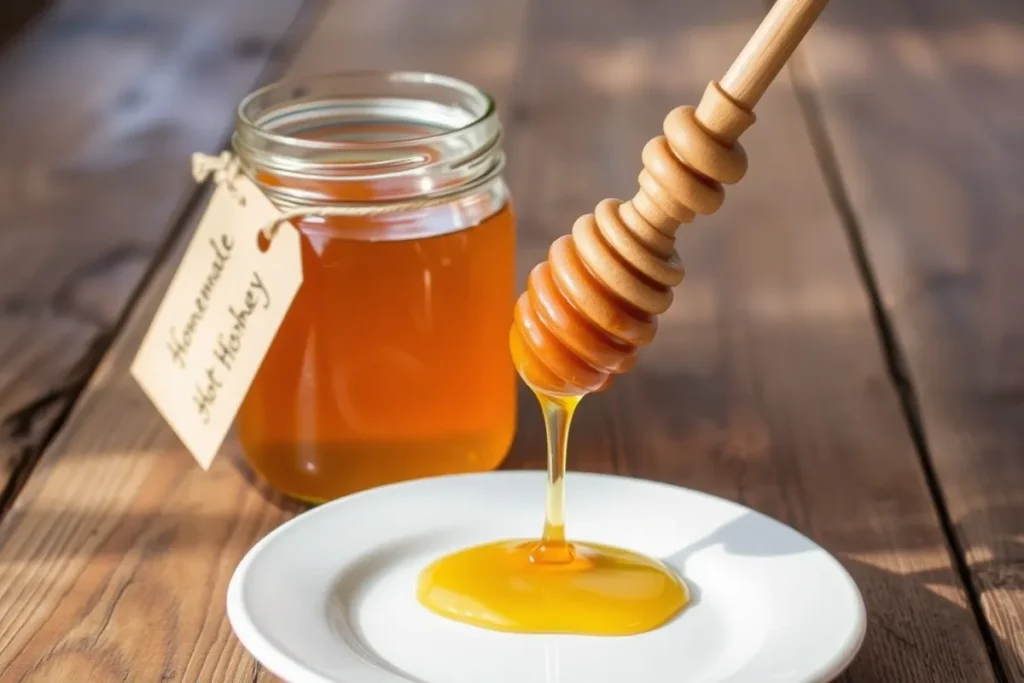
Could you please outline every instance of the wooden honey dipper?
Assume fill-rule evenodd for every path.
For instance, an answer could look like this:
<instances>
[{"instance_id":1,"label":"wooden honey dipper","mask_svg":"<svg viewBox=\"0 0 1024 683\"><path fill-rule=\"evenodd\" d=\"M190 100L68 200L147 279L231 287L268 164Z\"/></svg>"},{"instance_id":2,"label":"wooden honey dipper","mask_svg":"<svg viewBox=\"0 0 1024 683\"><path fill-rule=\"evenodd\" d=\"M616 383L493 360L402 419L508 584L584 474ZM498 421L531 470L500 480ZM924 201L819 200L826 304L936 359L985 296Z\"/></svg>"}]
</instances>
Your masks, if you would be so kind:
<instances>
[{"instance_id":1,"label":"wooden honey dipper","mask_svg":"<svg viewBox=\"0 0 1024 683\"><path fill-rule=\"evenodd\" d=\"M578 218L570 235L561 236L551 245L547 261L536 266L529 275L527 289L517 301L509 342L519 374L532 389L554 395L581 395L605 388L613 376L627 371L635 361L639 349L654 339L658 315L667 310L673 299L673 287L682 281L684 272L674 247L674 236L681 223L690 223L696 215L716 213L724 199L723 185L737 183L747 171L747 156L737 140L755 121L753 109L829 0L777 0L720 82L710 81L698 106L677 107L664 119L663 134L650 140L643 149L638 193L625 203L610 198L600 202L593 213Z\"/></svg>"}]
</instances>

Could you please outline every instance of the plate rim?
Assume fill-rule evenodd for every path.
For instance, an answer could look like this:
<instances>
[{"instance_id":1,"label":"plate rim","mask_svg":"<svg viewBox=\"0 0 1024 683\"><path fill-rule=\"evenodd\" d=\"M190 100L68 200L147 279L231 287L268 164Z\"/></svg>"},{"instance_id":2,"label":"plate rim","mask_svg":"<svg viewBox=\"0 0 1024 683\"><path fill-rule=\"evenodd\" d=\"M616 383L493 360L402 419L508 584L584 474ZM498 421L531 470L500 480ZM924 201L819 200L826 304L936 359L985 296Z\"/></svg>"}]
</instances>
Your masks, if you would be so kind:
<instances>
[{"instance_id":1,"label":"plate rim","mask_svg":"<svg viewBox=\"0 0 1024 683\"><path fill-rule=\"evenodd\" d=\"M288 533L291 528L313 517L328 514L356 499L385 494L394 489L440 481L546 476L546 471L538 469L516 469L452 474L412 479L388 484L353 493L306 510L273 529L255 543L245 554L232 573L226 593L226 613L232 630L242 646L259 664L290 683L360 683L356 681L340 681L327 678L305 666L264 635L253 621L246 607L243 588L249 569L263 551L278 537ZM867 611L862 592L846 568L832 552L793 526L741 503L696 489L661 481L634 476L580 471L566 473L566 483L585 479L618 481L678 491L738 509L784 527L797 534L822 553L831 562L856 602L855 620L851 625L849 637L842 646L802 683L816 683L834 680L852 664L863 646L867 629ZM389 671L390 675L404 676Z\"/></svg>"}]
</instances>

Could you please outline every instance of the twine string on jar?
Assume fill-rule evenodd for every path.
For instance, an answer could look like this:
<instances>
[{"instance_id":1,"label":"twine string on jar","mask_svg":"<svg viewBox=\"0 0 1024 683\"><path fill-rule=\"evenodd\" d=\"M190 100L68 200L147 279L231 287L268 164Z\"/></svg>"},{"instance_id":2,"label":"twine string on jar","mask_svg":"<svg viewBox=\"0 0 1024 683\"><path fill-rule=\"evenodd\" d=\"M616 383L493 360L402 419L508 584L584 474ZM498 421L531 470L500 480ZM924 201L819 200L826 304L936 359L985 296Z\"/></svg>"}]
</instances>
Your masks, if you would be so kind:
<instances>
[{"instance_id":1,"label":"twine string on jar","mask_svg":"<svg viewBox=\"0 0 1024 683\"><path fill-rule=\"evenodd\" d=\"M268 242L272 240L281 224L298 218L342 216L370 216L407 211L412 211L451 203L453 195L462 195L468 188L462 187L456 191L424 197L413 200L381 203L356 203L329 205L313 205L283 211L272 221L260 227L260 232ZM192 176L198 184L210 179L218 186L223 187L244 207L246 198L238 191L237 181L244 173L241 162L232 152L226 150L215 156L197 152L192 155ZM481 180L488 180L501 170L503 164L499 164Z\"/></svg>"}]
</instances>

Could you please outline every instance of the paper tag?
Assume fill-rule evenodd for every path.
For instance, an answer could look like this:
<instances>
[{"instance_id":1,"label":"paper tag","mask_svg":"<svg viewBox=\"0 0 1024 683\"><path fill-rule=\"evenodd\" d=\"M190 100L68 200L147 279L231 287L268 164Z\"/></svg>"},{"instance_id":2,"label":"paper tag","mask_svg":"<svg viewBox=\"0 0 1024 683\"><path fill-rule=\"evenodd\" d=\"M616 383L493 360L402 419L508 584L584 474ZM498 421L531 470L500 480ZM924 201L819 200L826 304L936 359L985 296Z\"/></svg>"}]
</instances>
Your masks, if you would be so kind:
<instances>
[{"instance_id":1,"label":"paper tag","mask_svg":"<svg viewBox=\"0 0 1024 683\"><path fill-rule=\"evenodd\" d=\"M240 174L231 184L219 184L138 351L130 372L204 470L209 468L302 281L299 232L289 223L281 223L266 251L261 250L260 230L282 214L248 178Z\"/></svg>"}]
</instances>

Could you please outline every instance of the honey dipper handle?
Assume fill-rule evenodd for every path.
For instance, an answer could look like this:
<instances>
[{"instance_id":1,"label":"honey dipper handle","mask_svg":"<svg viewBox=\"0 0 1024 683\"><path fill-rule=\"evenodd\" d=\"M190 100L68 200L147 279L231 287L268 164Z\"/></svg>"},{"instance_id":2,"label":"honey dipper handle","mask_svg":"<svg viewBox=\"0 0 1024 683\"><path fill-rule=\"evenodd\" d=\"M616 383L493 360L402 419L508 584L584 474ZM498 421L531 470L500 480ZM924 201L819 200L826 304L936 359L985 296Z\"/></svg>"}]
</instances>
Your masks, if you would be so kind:
<instances>
[{"instance_id":1,"label":"honey dipper handle","mask_svg":"<svg viewBox=\"0 0 1024 683\"><path fill-rule=\"evenodd\" d=\"M824 8L829 0L777 0L720 82L722 90L750 112L754 106L777 75Z\"/></svg>"}]
</instances>

